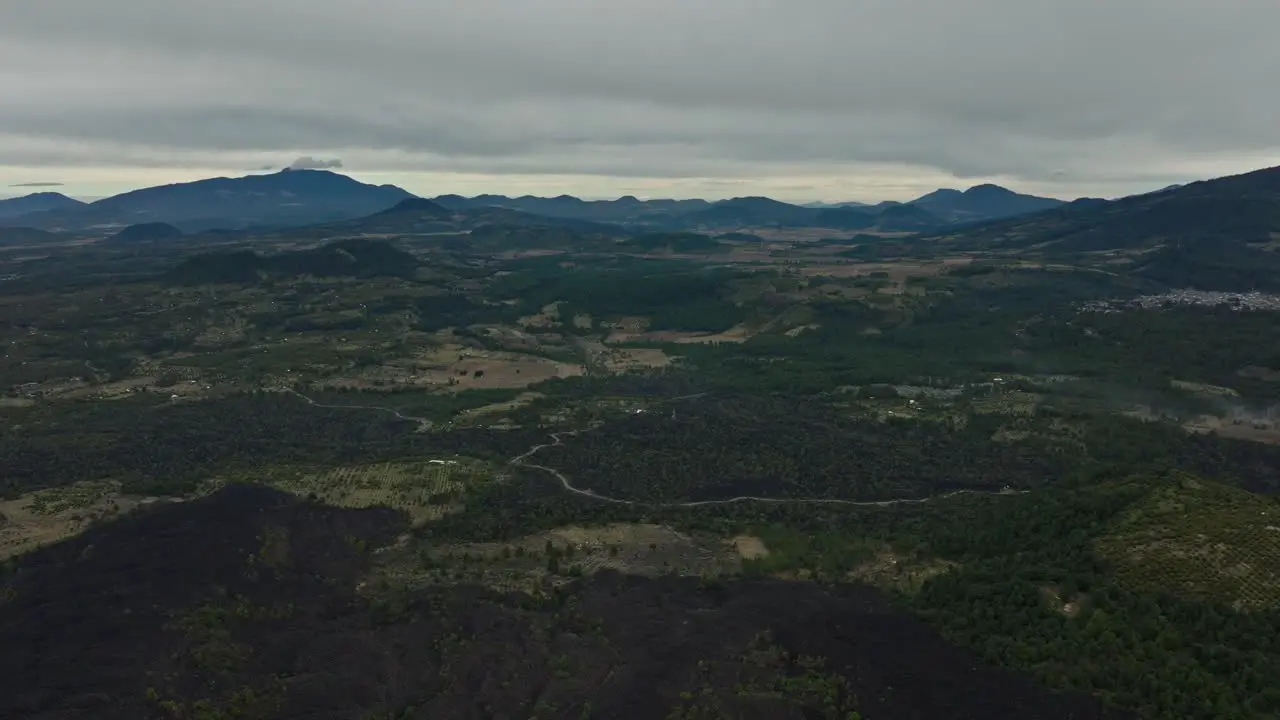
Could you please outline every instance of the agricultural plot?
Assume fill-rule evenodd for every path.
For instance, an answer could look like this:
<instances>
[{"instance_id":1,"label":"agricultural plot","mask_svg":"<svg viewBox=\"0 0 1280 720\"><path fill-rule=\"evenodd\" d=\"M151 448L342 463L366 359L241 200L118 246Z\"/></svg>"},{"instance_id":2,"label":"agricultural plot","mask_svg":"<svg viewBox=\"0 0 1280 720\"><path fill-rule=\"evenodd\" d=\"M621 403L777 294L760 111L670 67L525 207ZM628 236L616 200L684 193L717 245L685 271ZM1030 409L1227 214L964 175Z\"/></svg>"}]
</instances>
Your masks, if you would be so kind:
<instances>
[{"instance_id":1,"label":"agricultural plot","mask_svg":"<svg viewBox=\"0 0 1280 720\"><path fill-rule=\"evenodd\" d=\"M59 488L43 490L0 503L0 559L22 554L42 546L74 536L96 522L114 518L141 505L140 499L120 496L118 482L87 482Z\"/></svg>"},{"instance_id":2,"label":"agricultural plot","mask_svg":"<svg viewBox=\"0 0 1280 720\"><path fill-rule=\"evenodd\" d=\"M497 590L539 592L603 570L615 570L626 574L655 577L671 573L708 577L737 574L742 568L743 560L767 550L742 545L743 537L730 540L715 536L683 533L666 526L650 524L614 524L605 526L567 526L502 542L448 544L431 541L381 554L379 567L371 586L419 588L440 584L469 583L481 584Z\"/></svg>"},{"instance_id":3,"label":"agricultural plot","mask_svg":"<svg viewBox=\"0 0 1280 720\"><path fill-rule=\"evenodd\" d=\"M1280 607L1280 504L1275 499L1188 477L1176 484L1158 489L1131 510L1110 533L1097 540L1098 553L1114 564L1118 577L1137 589L1167 592L1224 602L1244 611Z\"/></svg>"},{"instance_id":4,"label":"agricultural plot","mask_svg":"<svg viewBox=\"0 0 1280 720\"><path fill-rule=\"evenodd\" d=\"M475 461L460 458L440 460L339 467L319 472L303 473L269 473L261 480L279 489L340 507L362 507L385 506L400 509L409 513L415 523L422 523L437 519L447 513L460 508L460 499L467 486L484 480L488 473Z\"/></svg>"}]
</instances>

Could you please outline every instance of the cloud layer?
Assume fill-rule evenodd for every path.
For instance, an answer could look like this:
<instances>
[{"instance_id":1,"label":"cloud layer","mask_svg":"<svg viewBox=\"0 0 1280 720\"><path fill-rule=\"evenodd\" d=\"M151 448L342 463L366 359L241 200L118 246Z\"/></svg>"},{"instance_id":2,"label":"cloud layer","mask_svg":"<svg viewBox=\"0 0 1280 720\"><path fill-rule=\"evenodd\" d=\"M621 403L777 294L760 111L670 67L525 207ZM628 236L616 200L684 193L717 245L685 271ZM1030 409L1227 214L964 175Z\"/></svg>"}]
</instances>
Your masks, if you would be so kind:
<instances>
[{"instance_id":1,"label":"cloud layer","mask_svg":"<svg viewBox=\"0 0 1280 720\"><path fill-rule=\"evenodd\" d=\"M319 159L309 156L304 156L296 159L286 167L292 170L321 169L339 169L343 167L343 162L339 159L331 159L325 160Z\"/></svg>"},{"instance_id":2,"label":"cloud layer","mask_svg":"<svg viewBox=\"0 0 1280 720\"><path fill-rule=\"evenodd\" d=\"M30 3L0 0L0 158L13 167L240 168L339 156L356 172L548 175L656 180L789 178L788 183L819 188L843 178L993 179L1060 194L1111 194L1280 162L1280 94L1270 90L1280 70L1273 29L1280 26L1280 5L1262 0L1207 3L1158 0L868 0L613 0L233 0L197 5L156 0L48 0Z\"/></svg>"}]
</instances>

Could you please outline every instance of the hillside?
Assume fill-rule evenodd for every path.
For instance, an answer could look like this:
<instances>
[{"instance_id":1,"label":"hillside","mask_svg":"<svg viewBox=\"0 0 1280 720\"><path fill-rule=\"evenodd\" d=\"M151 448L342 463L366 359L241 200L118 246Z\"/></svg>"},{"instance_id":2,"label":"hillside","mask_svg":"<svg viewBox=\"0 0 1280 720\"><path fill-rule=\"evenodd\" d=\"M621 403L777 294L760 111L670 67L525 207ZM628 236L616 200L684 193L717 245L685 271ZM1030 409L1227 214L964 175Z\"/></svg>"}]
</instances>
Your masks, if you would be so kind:
<instances>
[{"instance_id":1,"label":"hillside","mask_svg":"<svg viewBox=\"0 0 1280 720\"><path fill-rule=\"evenodd\" d=\"M0 245L38 245L67 238L56 233L29 227L0 227Z\"/></svg>"},{"instance_id":2,"label":"hillside","mask_svg":"<svg viewBox=\"0 0 1280 720\"><path fill-rule=\"evenodd\" d=\"M470 198L454 195L441 195L433 201L452 210L472 210L484 208L504 208L550 217L589 220L597 222L667 228L736 227L771 225L824 227L857 230L875 229L892 232L910 232L935 228L951 223L993 219L1040 211L1063 204L1060 200L1020 194L992 185L981 185L962 192L955 190L940 190L908 203L884 202L873 205L856 202L791 204L764 197L742 197L719 201L655 199L642 201L630 195L613 200L585 200L567 195L548 198L525 196L515 198L499 195L481 195Z\"/></svg>"},{"instance_id":3,"label":"hillside","mask_svg":"<svg viewBox=\"0 0 1280 720\"><path fill-rule=\"evenodd\" d=\"M1036 249L1047 252L1073 252L1152 248L1164 245L1210 242L1269 243L1280 237L1280 168L1270 168L1234 176L1206 180L1158 192L1122 198L1114 201L1082 200L1030 216L992 222L942 234L940 238L964 248Z\"/></svg>"},{"instance_id":4,"label":"hillside","mask_svg":"<svg viewBox=\"0 0 1280 720\"><path fill-rule=\"evenodd\" d=\"M253 283L268 278L304 276L366 278L381 276L410 277L419 264L413 256L384 241L346 239L312 249L285 252L274 255L261 255L250 250L204 253L188 258L166 275L167 281L178 284L231 283L236 284Z\"/></svg>"},{"instance_id":5,"label":"hillside","mask_svg":"<svg viewBox=\"0 0 1280 720\"><path fill-rule=\"evenodd\" d=\"M46 229L61 228L73 230L160 222L172 224L186 231L263 226L292 226L348 219L382 211L413 195L397 187L368 185L343 175L321 170L285 170L277 173L230 178L218 178L141 189L104 199L80 207L47 211L23 216L22 224Z\"/></svg>"},{"instance_id":6,"label":"hillside","mask_svg":"<svg viewBox=\"0 0 1280 720\"><path fill-rule=\"evenodd\" d=\"M717 202L705 209L687 213L680 218L682 222L690 226L729 227L780 225L792 226L809 224L821 215L821 211L781 202L765 197L740 197Z\"/></svg>"},{"instance_id":7,"label":"hillside","mask_svg":"<svg viewBox=\"0 0 1280 720\"><path fill-rule=\"evenodd\" d=\"M819 227L849 230L878 230L890 232L913 232L940 227L946 223L925 209L899 204L888 204L873 207L859 206L848 206L836 208L816 208L793 205L762 197L747 197L716 202L706 209L682 215L675 221L683 226L726 228L768 226L791 227Z\"/></svg>"},{"instance_id":8,"label":"hillside","mask_svg":"<svg viewBox=\"0 0 1280 720\"><path fill-rule=\"evenodd\" d=\"M157 242L175 239L184 235L180 229L169 224L161 222L154 223L143 223L129 226L108 238L105 242L116 244L144 243Z\"/></svg>"},{"instance_id":9,"label":"hillside","mask_svg":"<svg viewBox=\"0 0 1280 720\"><path fill-rule=\"evenodd\" d=\"M1164 481L1153 488L1149 496L1132 506L1096 541L1098 552L1114 566L1121 581L1130 587L1220 602L1236 609L1261 610L1280 607L1280 501L1188 475Z\"/></svg>"},{"instance_id":10,"label":"hillside","mask_svg":"<svg viewBox=\"0 0 1280 720\"><path fill-rule=\"evenodd\" d=\"M585 200L569 195L562 195L552 198L525 196L515 198L499 195L482 195L469 198L456 195L446 195L433 198L435 202L454 210L472 210L493 207L505 208L541 216L626 224L662 224L674 216L706 208L711 204L701 199L680 200L658 199L643 201L631 196L624 196L614 200Z\"/></svg>"},{"instance_id":11,"label":"hillside","mask_svg":"<svg viewBox=\"0 0 1280 720\"><path fill-rule=\"evenodd\" d=\"M933 718L1088 720L1104 717L1096 702L1083 696L1053 694L1018 674L991 669L864 587L828 589L816 584L761 579L703 583L696 578L642 578L606 572L537 594L495 591L464 583L444 583L406 592L364 583L377 547L389 544L406 528L405 518L389 509L344 510L307 503L265 488L234 485L209 497L147 511L26 556L3 582L7 600L0 608L0 716L33 720L78 717L134 719L147 717L366 718L596 717L626 719L720 717L760 719Z\"/></svg>"},{"instance_id":12,"label":"hillside","mask_svg":"<svg viewBox=\"0 0 1280 720\"><path fill-rule=\"evenodd\" d=\"M921 208L949 223L955 223L991 220L1039 212L1064 205L1063 200L1020 194L994 184L983 184L961 191L953 189L940 189L914 200L910 204Z\"/></svg>"},{"instance_id":13,"label":"hillside","mask_svg":"<svg viewBox=\"0 0 1280 720\"><path fill-rule=\"evenodd\" d=\"M610 248L616 238L630 234L621 226L576 219L541 216L497 206L486 206L467 209L451 209L432 200L412 197L382 211L358 218L291 229L262 235L273 240L321 240L338 237L375 237L398 236L412 240L415 246L467 252L498 252L520 250Z\"/></svg>"},{"instance_id":14,"label":"hillside","mask_svg":"<svg viewBox=\"0 0 1280 720\"><path fill-rule=\"evenodd\" d=\"M85 203L55 192L41 192L15 198L0 199L0 219L14 218L33 213L55 210L63 210L81 207Z\"/></svg>"},{"instance_id":15,"label":"hillside","mask_svg":"<svg viewBox=\"0 0 1280 720\"><path fill-rule=\"evenodd\" d=\"M1198 242L1184 240L1173 243L1139 260L1133 271L1135 275L1162 283L1171 287L1226 291L1254 291L1273 292L1280 291L1280 253L1256 248L1240 241L1226 240Z\"/></svg>"}]
</instances>

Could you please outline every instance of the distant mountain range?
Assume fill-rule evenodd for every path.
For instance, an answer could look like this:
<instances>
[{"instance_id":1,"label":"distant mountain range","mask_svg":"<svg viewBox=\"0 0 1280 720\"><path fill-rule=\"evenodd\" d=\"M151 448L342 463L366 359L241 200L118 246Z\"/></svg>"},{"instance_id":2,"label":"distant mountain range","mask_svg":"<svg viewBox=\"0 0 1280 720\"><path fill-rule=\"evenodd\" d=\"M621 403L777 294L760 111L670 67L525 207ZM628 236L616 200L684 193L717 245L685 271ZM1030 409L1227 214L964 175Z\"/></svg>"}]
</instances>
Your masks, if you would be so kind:
<instances>
[{"instance_id":1,"label":"distant mountain range","mask_svg":"<svg viewBox=\"0 0 1280 720\"><path fill-rule=\"evenodd\" d=\"M473 209L483 207L502 207L550 217L570 218L669 229L722 228L761 226L822 227L845 229L911 232L961 222L989 220L1049 209L1064 204L1061 200L1019 194L995 185L980 185L965 191L939 190L907 203L885 202L873 205L858 202L791 204L764 197L742 197L714 202L703 200L640 200L630 195L611 201L603 200L589 201L566 195L550 198L485 195L469 198L447 194L432 199L440 205L453 209Z\"/></svg>"},{"instance_id":2,"label":"distant mountain range","mask_svg":"<svg viewBox=\"0 0 1280 720\"><path fill-rule=\"evenodd\" d=\"M1044 212L985 223L953 231L943 231L938 234L964 244L1010 248L1038 247L1064 252L1151 248L1160 245L1214 241L1269 243L1280 239L1280 166L1239 175L1207 180L1115 200L1081 199Z\"/></svg>"},{"instance_id":3,"label":"distant mountain range","mask_svg":"<svg viewBox=\"0 0 1280 720\"><path fill-rule=\"evenodd\" d=\"M0 199L0 219L12 218L39 212L74 209L86 204L57 192L41 192L20 197L8 199Z\"/></svg>"},{"instance_id":4,"label":"distant mountain range","mask_svg":"<svg viewBox=\"0 0 1280 720\"><path fill-rule=\"evenodd\" d=\"M185 231L197 231L215 228L237 229L257 227L296 226L355 218L378 212L414 195L398 187L369 185L340 174L319 170L286 170L277 173L231 178L217 178L141 189L86 204L65 198L75 205L62 204L3 217L4 223L54 230L114 229L144 223L167 223ZM36 196L26 196L5 203L28 202Z\"/></svg>"},{"instance_id":5,"label":"distant mountain range","mask_svg":"<svg viewBox=\"0 0 1280 720\"><path fill-rule=\"evenodd\" d=\"M463 210L498 207L544 216L626 224L660 223L666 218L705 209L712 205L708 201L699 199L682 200L662 199L642 201L632 196L624 196L615 200L585 200L566 195L549 198L525 196L515 198L499 195L482 195L468 198L457 195L443 195L432 199L437 203L450 209Z\"/></svg>"},{"instance_id":6,"label":"distant mountain range","mask_svg":"<svg viewBox=\"0 0 1280 720\"><path fill-rule=\"evenodd\" d=\"M1280 291L1280 254L1273 249L1280 245L1280 166L1233 176L1207 180L1113 200L1082 199L1045 212L937 232L928 240L953 244L958 249L1032 251L1047 255L1123 251L1138 260L1135 274L1170 286L1232 291L1259 290Z\"/></svg>"},{"instance_id":7,"label":"distant mountain range","mask_svg":"<svg viewBox=\"0 0 1280 720\"><path fill-rule=\"evenodd\" d=\"M277 230L290 227L339 225L363 218L361 224L417 232L445 231L443 225L458 226L451 214L461 213L472 227L479 222L529 224L531 215L545 218L548 223L568 226L567 221L586 223L581 229L598 230L606 224L641 231L722 231L761 227L811 227L858 231L913 232L1045 211L1065 204L1061 201L1017 193L994 185L982 185L963 191L944 188L907 203L887 202L871 205L853 202L801 206L764 197L742 197L719 201L659 199L642 200L630 195L613 200L585 200L567 195L552 197L482 195L470 198L447 194L431 199L432 206L402 206L394 217L378 215L404 201L428 202L397 186L366 184L326 170L287 170L275 173L212 179L147 188L87 203L55 193L42 193L0 202L0 224L56 231L113 233L130 226L165 224L187 234L211 230ZM406 224L406 210L413 210L414 220Z\"/></svg>"}]
</instances>

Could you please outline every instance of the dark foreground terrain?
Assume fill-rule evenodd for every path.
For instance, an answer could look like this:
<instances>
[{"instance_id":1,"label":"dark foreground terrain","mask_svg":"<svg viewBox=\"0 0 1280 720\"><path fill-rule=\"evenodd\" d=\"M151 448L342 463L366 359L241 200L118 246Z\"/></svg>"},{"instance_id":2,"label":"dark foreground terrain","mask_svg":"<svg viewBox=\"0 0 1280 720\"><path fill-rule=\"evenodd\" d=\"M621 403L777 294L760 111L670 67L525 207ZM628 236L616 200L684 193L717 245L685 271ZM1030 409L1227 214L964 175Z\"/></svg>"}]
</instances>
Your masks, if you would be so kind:
<instances>
[{"instance_id":1,"label":"dark foreground terrain","mask_svg":"<svg viewBox=\"0 0 1280 720\"><path fill-rule=\"evenodd\" d=\"M912 617L891 608L870 588L765 580L646 579L605 572L537 596L456 585L370 598L357 588L375 547L395 540L405 521L391 510L340 510L307 503L274 490L234 485L205 498L145 511L28 555L6 570L0 612L0 718L668 718L1103 718L1092 698L1052 694L1019 675L988 668Z\"/></svg>"}]
</instances>

